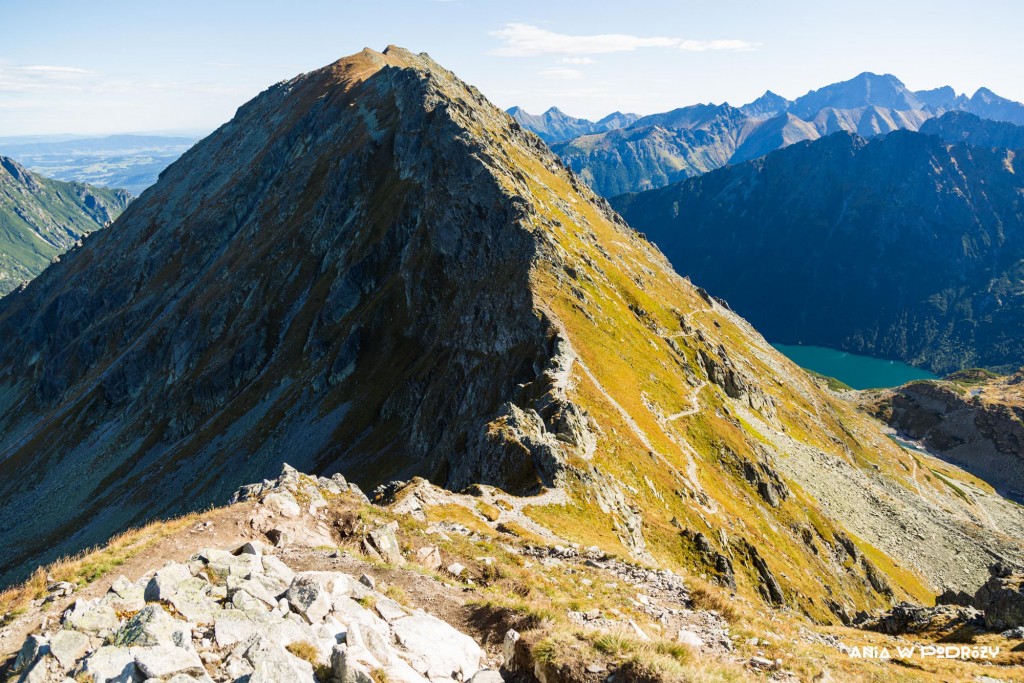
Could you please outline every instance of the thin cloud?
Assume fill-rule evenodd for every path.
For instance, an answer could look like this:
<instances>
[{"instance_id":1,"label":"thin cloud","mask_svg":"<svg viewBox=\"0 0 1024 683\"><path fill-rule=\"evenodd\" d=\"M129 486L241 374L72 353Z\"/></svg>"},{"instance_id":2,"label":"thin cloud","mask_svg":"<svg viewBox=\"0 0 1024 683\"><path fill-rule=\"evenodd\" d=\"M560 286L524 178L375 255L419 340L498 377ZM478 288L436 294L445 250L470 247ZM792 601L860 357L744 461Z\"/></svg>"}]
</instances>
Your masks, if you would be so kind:
<instances>
[{"instance_id":1,"label":"thin cloud","mask_svg":"<svg viewBox=\"0 0 1024 683\"><path fill-rule=\"evenodd\" d=\"M562 63L576 65L584 65L593 64L597 61L589 57L565 57L560 60Z\"/></svg>"},{"instance_id":2,"label":"thin cloud","mask_svg":"<svg viewBox=\"0 0 1024 683\"><path fill-rule=\"evenodd\" d=\"M78 67L58 65L22 65L13 63L8 60L0 60L0 92L15 93L29 93L50 91L61 92L73 92L82 90L93 80L94 72Z\"/></svg>"},{"instance_id":3,"label":"thin cloud","mask_svg":"<svg viewBox=\"0 0 1024 683\"><path fill-rule=\"evenodd\" d=\"M553 32L533 25L520 23L509 23L499 30L491 31L490 35L501 40L504 45L491 51L492 55L512 57L524 57L548 55L559 55L572 56L634 51L643 48L675 48L687 51L699 51L720 50L743 51L754 49L758 44L740 40L714 40L704 41L665 37L643 37L627 34L572 35Z\"/></svg>"},{"instance_id":4,"label":"thin cloud","mask_svg":"<svg viewBox=\"0 0 1024 683\"><path fill-rule=\"evenodd\" d=\"M70 76L91 75L95 72L82 68L65 66L41 65L29 65L27 66L17 67L22 71L27 73L60 76Z\"/></svg>"},{"instance_id":5,"label":"thin cloud","mask_svg":"<svg viewBox=\"0 0 1024 683\"><path fill-rule=\"evenodd\" d=\"M581 80L585 75L580 71L576 69L555 67L542 70L538 72L539 75L546 78L561 80Z\"/></svg>"},{"instance_id":6,"label":"thin cloud","mask_svg":"<svg viewBox=\"0 0 1024 683\"><path fill-rule=\"evenodd\" d=\"M708 41L696 40L684 40L678 46L681 50L694 52L715 51L751 51L756 49L761 44L740 40L712 40Z\"/></svg>"}]
</instances>

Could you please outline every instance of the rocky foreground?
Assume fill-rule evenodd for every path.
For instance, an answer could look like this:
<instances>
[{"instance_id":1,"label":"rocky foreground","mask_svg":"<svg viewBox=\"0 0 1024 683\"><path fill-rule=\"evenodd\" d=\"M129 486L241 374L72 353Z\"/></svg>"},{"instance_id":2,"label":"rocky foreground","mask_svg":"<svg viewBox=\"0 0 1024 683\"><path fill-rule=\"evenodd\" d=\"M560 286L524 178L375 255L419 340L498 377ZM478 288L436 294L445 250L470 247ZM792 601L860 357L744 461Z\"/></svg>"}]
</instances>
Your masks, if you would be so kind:
<instances>
[{"instance_id":1,"label":"rocky foreground","mask_svg":"<svg viewBox=\"0 0 1024 683\"><path fill-rule=\"evenodd\" d=\"M170 562L132 582L121 575L102 598L75 600L52 628L28 637L9 671L20 681L163 681L182 683L192 681L307 682L434 681L492 681L502 679L488 668L485 653L472 638L421 610L408 609L376 589L372 578L328 571L295 571L274 554L274 548L255 540L233 549L203 548L186 563ZM295 495L280 489L265 496L252 521L254 525L276 518L294 533L303 527L293 522L302 516ZM400 555L392 526L382 526L371 533L373 551ZM340 494L345 480L320 480L327 493ZM73 590L72 583L51 585L51 595ZM282 544L289 542L281 528L268 535ZM316 540L316 525L306 531L305 541ZM327 503L321 496L309 506L313 510Z\"/></svg>"},{"instance_id":2,"label":"rocky foreground","mask_svg":"<svg viewBox=\"0 0 1024 683\"><path fill-rule=\"evenodd\" d=\"M473 639L432 615L408 609L374 589L374 581L338 572L296 572L256 542L234 550L204 549L187 564L170 563L133 583L121 576L102 599L76 601L63 616L58 630L28 637L10 672L29 682L76 680L189 682L194 681L304 682L327 681L358 683L383 680L416 683L430 681L501 681L500 675L485 668L485 653Z\"/></svg>"},{"instance_id":3,"label":"rocky foreground","mask_svg":"<svg viewBox=\"0 0 1024 683\"><path fill-rule=\"evenodd\" d=\"M102 561L104 549L73 576L58 564L24 611L8 610L0 630L0 660L8 657L1 681L31 682L97 681L183 683L191 681L360 683L448 681L540 681L547 683L618 681L869 680L850 653L865 642L888 644L910 638L940 639L967 630L1007 651L1024 635L1024 601L1020 575L1002 565L978 593L985 605L902 606L861 620L861 629L819 630L783 611L774 612L694 577L641 566L594 549L546 543L506 517L495 534L487 524L490 503L505 500L500 493L451 494L421 481L381 488L373 496L387 507L369 503L361 491L341 478L312 478L287 467L280 478L240 489L233 505L200 516L129 564L123 575L95 580L82 573ZM974 672L994 673L991 665L952 662L939 665L945 680L969 680ZM1010 654L996 672L1020 674ZM939 599L955 603L972 597L950 592ZM166 547L180 549L180 556L164 562Z\"/></svg>"}]
</instances>

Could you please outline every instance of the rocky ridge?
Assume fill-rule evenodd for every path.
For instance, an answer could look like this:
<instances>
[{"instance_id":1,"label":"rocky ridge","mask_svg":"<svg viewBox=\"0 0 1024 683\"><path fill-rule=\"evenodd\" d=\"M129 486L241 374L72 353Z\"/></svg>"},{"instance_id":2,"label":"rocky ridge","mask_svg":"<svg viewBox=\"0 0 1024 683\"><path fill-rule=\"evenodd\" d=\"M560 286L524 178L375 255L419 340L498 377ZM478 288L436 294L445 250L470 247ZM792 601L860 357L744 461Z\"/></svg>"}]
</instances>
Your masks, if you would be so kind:
<instances>
[{"instance_id":1,"label":"rocky ridge","mask_svg":"<svg viewBox=\"0 0 1024 683\"><path fill-rule=\"evenodd\" d=\"M32 279L69 249L79 246L89 234L107 226L124 210L131 196L123 190L111 190L78 183L57 181L29 171L11 158L0 156L0 297Z\"/></svg>"},{"instance_id":2,"label":"rocky ridge","mask_svg":"<svg viewBox=\"0 0 1024 683\"><path fill-rule=\"evenodd\" d=\"M560 142L586 134L593 134L621 128L632 124L640 117L636 114L617 112L608 115L597 121L568 116L555 107L551 107L541 115L533 115L518 107L512 107L506 111L521 125L536 134L549 144Z\"/></svg>"},{"instance_id":3,"label":"rocky ridge","mask_svg":"<svg viewBox=\"0 0 1024 683\"><path fill-rule=\"evenodd\" d=\"M260 500L249 524L258 537L233 550L205 548L184 563L170 562L133 581L119 576L101 599L76 599L52 629L28 637L8 669L14 680L36 683L67 680L114 681L231 681L367 683L382 680L421 683L429 681L499 681L503 678L485 669L486 654L472 638L422 610L410 610L376 589L374 580L333 571L293 571L267 542L274 538L278 547L333 542L318 520L317 509L328 506L327 496L349 495L349 486L339 477L317 481L287 468L278 480L242 490L239 498ZM381 526L368 535L401 556L392 526ZM265 523L276 519L272 534Z\"/></svg>"},{"instance_id":4,"label":"rocky ridge","mask_svg":"<svg viewBox=\"0 0 1024 683\"><path fill-rule=\"evenodd\" d=\"M950 88L913 92L894 76L863 73L852 79L823 87L791 101L769 92L754 102L743 106L700 104L639 118L628 126L608 131L582 131L579 136L553 145L568 165L605 197L657 188L731 164L747 161L798 142L814 140L842 131L869 138L901 130L917 131L931 119L947 112L964 113L992 121L1024 124L1024 105L1001 98L983 88L970 97L958 95Z\"/></svg>"},{"instance_id":5,"label":"rocky ridge","mask_svg":"<svg viewBox=\"0 0 1024 683\"><path fill-rule=\"evenodd\" d=\"M343 474L366 488L419 475L453 491L480 489L494 519L483 527L564 541L672 571L692 571L749 599L832 622L903 599L929 600L939 587L976 585L994 553L1011 558L1020 555L1021 510L987 492L971 505L913 468L914 459L779 354L735 312L673 271L663 255L630 228L537 138L425 55L393 48L367 51L271 88L239 110L235 118L189 151L108 230L0 306L0 538L9 551L0 560L6 581L25 576L40 562L95 544L128 527L225 500L239 485L276 474L283 458L319 475ZM893 525L918 529L926 519L937 534L892 534ZM978 526L976 505L981 505L999 529Z\"/></svg>"}]
</instances>

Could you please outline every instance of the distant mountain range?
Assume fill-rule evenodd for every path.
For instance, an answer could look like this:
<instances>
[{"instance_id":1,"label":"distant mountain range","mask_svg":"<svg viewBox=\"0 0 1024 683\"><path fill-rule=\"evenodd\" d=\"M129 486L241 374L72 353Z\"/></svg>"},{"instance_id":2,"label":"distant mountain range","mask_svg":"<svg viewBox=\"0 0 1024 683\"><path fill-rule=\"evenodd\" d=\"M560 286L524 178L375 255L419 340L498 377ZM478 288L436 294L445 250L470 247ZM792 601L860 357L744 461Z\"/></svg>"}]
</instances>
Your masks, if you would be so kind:
<instances>
[{"instance_id":1,"label":"distant mountain range","mask_svg":"<svg viewBox=\"0 0 1024 683\"><path fill-rule=\"evenodd\" d=\"M700 104L647 116L600 131L600 123L568 117L560 113L550 121L533 122L534 117L516 116L522 126L539 133L574 171L605 196L656 188L724 166L753 159L796 142L816 139L843 130L867 138L902 129L917 130L928 120L949 111L962 111L989 120L1024 124L1024 106L982 87L970 98L947 87L923 91L911 91L895 76L863 73L852 79L824 87L791 101L769 91L755 101L743 106ZM554 121L571 120L571 125L554 126Z\"/></svg>"},{"instance_id":2,"label":"distant mountain range","mask_svg":"<svg viewBox=\"0 0 1024 683\"><path fill-rule=\"evenodd\" d=\"M506 111L523 127L537 134L549 144L563 141L583 135L606 132L628 126L640 118L638 114L615 112L597 121L592 121L567 115L554 106L540 115L533 115L518 107L512 107Z\"/></svg>"},{"instance_id":3,"label":"distant mountain range","mask_svg":"<svg viewBox=\"0 0 1024 683\"><path fill-rule=\"evenodd\" d=\"M949 112L940 117L928 120L920 128L921 133L937 136L949 143L966 142L973 145L985 147L994 147L1012 150L1024 149L1024 126L998 121L987 120L966 112Z\"/></svg>"},{"instance_id":4,"label":"distant mountain range","mask_svg":"<svg viewBox=\"0 0 1024 683\"><path fill-rule=\"evenodd\" d=\"M814 344L909 361L941 373L972 366L1016 370L1024 355L1024 157L999 145L1023 146L1024 128L953 111L922 126L922 132L900 131L870 140L848 132L796 144L756 160L724 168L662 188L613 198L611 203L634 226L658 244L680 272L724 298L771 339L781 342Z\"/></svg>"},{"instance_id":5,"label":"distant mountain range","mask_svg":"<svg viewBox=\"0 0 1024 683\"><path fill-rule=\"evenodd\" d=\"M127 192L53 180L31 172L10 158L0 156L0 297L37 275L57 257L86 235L102 228L117 217L129 203L130 196Z\"/></svg>"},{"instance_id":6,"label":"distant mountain range","mask_svg":"<svg viewBox=\"0 0 1024 683\"><path fill-rule=\"evenodd\" d=\"M113 188L121 188L137 195L154 183L161 172L197 141L195 137L147 135L111 135L113 136L40 140L34 137L24 138L0 138L0 153L17 159L29 169L59 180L83 182Z\"/></svg>"}]
</instances>

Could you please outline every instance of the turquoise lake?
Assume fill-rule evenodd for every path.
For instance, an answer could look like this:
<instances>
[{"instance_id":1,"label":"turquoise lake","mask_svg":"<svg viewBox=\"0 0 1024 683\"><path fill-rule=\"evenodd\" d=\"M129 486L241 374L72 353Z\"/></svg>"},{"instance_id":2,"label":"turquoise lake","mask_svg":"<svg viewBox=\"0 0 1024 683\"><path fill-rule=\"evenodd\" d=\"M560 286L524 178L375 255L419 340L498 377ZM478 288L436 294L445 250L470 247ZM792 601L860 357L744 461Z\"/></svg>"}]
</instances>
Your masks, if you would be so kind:
<instances>
[{"instance_id":1,"label":"turquoise lake","mask_svg":"<svg viewBox=\"0 0 1024 683\"><path fill-rule=\"evenodd\" d=\"M884 388L897 386L913 380L938 379L936 375L902 362L859 355L829 348L806 345L794 345L772 344L772 346L803 368L835 378L855 389Z\"/></svg>"}]
</instances>

